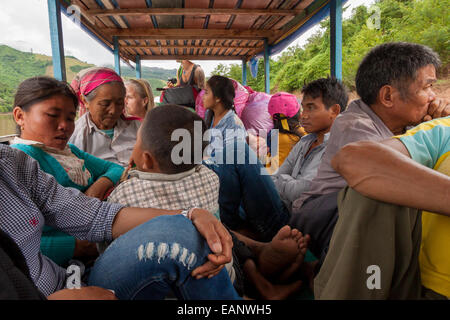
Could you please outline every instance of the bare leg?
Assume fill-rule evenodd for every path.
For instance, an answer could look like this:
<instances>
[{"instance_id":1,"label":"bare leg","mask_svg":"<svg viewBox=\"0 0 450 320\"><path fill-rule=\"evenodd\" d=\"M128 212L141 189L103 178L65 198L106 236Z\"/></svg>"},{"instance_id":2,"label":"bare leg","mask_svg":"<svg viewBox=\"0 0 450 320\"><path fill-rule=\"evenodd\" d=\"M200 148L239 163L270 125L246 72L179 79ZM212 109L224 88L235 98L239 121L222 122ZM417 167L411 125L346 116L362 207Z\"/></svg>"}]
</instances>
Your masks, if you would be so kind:
<instances>
[{"instance_id":1,"label":"bare leg","mask_svg":"<svg viewBox=\"0 0 450 320\"><path fill-rule=\"evenodd\" d=\"M246 275L255 287L263 299L268 300L281 300L285 299L300 288L302 283L300 280L290 284L283 285L273 284L269 281L260 273L253 260L249 259L244 263L244 271Z\"/></svg>"}]
</instances>

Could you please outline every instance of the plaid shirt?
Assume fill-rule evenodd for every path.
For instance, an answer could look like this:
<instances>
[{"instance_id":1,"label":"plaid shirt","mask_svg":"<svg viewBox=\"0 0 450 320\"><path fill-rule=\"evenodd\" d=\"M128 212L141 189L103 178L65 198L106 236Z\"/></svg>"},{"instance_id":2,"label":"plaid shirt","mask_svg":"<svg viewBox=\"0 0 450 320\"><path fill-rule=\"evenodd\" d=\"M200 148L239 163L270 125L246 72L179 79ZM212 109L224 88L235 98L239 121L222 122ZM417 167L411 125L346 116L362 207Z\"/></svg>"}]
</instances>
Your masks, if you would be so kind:
<instances>
[{"instance_id":1,"label":"plaid shirt","mask_svg":"<svg viewBox=\"0 0 450 320\"><path fill-rule=\"evenodd\" d=\"M19 247L26 261L32 279L41 292L47 296L65 286L66 270L60 267L40 252L40 241L44 224L60 230L82 240L97 242L112 239L112 223L116 214L123 206L100 201L94 198L89 198L74 188L65 188L58 184L53 177L40 170L37 162L23 152L0 144L0 229L10 236Z\"/></svg>"},{"instance_id":2,"label":"plaid shirt","mask_svg":"<svg viewBox=\"0 0 450 320\"><path fill-rule=\"evenodd\" d=\"M135 170L129 172L130 178L120 184L111 194L107 201L119 203L126 206L172 210L186 209L192 207L198 207L214 213L218 212L219 178L215 173L203 165L200 165L191 170L177 174L160 174L143 172Z\"/></svg>"}]
</instances>

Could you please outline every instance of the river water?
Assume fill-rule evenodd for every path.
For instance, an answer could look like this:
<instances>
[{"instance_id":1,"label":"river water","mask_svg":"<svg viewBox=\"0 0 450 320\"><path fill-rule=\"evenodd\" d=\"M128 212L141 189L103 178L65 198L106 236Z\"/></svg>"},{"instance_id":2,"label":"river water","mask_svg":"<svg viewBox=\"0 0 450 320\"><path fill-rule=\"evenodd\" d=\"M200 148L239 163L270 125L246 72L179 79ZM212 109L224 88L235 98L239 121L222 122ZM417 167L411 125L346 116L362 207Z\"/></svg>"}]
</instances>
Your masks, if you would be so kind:
<instances>
[{"instance_id":1,"label":"river water","mask_svg":"<svg viewBox=\"0 0 450 320\"><path fill-rule=\"evenodd\" d=\"M13 114L0 114L0 136L8 135L17 133L16 132L16 124L13 118Z\"/></svg>"}]
</instances>

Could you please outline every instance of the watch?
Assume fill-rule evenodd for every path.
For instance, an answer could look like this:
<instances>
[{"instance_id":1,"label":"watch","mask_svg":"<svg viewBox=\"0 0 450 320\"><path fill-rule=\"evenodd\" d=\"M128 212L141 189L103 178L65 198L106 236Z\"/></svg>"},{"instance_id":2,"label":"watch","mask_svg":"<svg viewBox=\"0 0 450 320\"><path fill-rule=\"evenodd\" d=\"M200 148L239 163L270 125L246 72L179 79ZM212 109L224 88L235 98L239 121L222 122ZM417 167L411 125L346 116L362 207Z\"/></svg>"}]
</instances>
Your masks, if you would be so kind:
<instances>
[{"instance_id":1,"label":"watch","mask_svg":"<svg viewBox=\"0 0 450 320\"><path fill-rule=\"evenodd\" d=\"M193 207L186 209L181 212L181 215L185 216L187 219L191 220L192 216L193 209L194 210L198 208L196 207Z\"/></svg>"},{"instance_id":2,"label":"watch","mask_svg":"<svg viewBox=\"0 0 450 320\"><path fill-rule=\"evenodd\" d=\"M187 210L183 210L181 213L181 215L185 216L186 218L190 220L189 215L189 209L185 209Z\"/></svg>"}]
</instances>

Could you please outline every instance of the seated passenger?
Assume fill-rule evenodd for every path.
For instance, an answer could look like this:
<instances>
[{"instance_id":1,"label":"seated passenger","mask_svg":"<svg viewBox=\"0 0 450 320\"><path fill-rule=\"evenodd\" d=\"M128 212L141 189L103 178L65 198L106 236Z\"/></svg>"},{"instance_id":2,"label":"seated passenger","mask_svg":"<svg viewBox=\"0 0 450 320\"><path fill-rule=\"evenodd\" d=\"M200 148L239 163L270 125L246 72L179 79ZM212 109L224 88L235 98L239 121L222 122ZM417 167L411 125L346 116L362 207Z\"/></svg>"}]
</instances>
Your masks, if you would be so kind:
<instances>
[{"instance_id":1,"label":"seated passenger","mask_svg":"<svg viewBox=\"0 0 450 320\"><path fill-rule=\"evenodd\" d=\"M157 108L146 116L138 133L137 141L132 154L131 167L136 166L127 172L127 179L119 184L109 196L108 201L119 203L127 206L148 207L172 210L198 207L214 213L219 209L218 202L219 180L216 174L201 163L201 156L199 157L200 163L194 163L194 152L199 152L202 156L205 143L198 150L194 149L195 143L190 139L178 141L171 138L176 131L181 131L194 138L194 123L198 121L202 128L200 140L205 129L202 119L197 115L185 108L175 105L164 105ZM183 148L180 153L175 151L180 144Z\"/></svg>"},{"instance_id":2,"label":"seated passenger","mask_svg":"<svg viewBox=\"0 0 450 320\"><path fill-rule=\"evenodd\" d=\"M205 127L202 119L196 114L183 107L174 105L163 105L149 112L140 127L136 144L133 151L132 159L137 168L128 172L128 179L118 185L109 197L108 201L122 204L126 206L145 208L149 207L170 210L198 207L213 212L217 212L219 208L218 202L219 196L219 179L215 173L200 163L195 163L194 151L203 154L204 145L196 150L194 141L190 138L195 136L195 122L201 124L203 134ZM291 264L299 265L299 260L303 258L306 248L306 242L303 238L302 234L287 227L277 234L270 243L261 243L254 241L249 241L256 254L242 254L242 249L235 252L239 261L243 258L242 266L236 266L237 272L242 268L260 291L261 296L267 299L283 299L300 287L301 282L272 284L265 276L269 276L273 278L283 272L286 277L295 271ZM182 142L172 140L172 135L178 130L183 130L189 138L183 137ZM232 262L226 266L232 280L236 278L243 279L240 274L236 275ZM175 151L180 144L183 144L183 154L181 155ZM242 280L236 284L242 291ZM243 241L249 243L247 239L240 237ZM201 139L202 134L197 137ZM234 250L239 246L234 246Z\"/></svg>"},{"instance_id":3,"label":"seated passenger","mask_svg":"<svg viewBox=\"0 0 450 320\"><path fill-rule=\"evenodd\" d=\"M75 123L75 130L69 141L71 143L80 149L101 159L113 162L125 167L128 165L132 150L136 140L137 131L141 122L137 120L126 120L123 114L125 103L126 90L122 78L112 70L107 68L90 68L80 72L71 84L77 95L82 108L86 107L88 112L82 115Z\"/></svg>"},{"instance_id":4,"label":"seated passenger","mask_svg":"<svg viewBox=\"0 0 450 320\"><path fill-rule=\"evenodd\" d=\"M325 258L331 236L338 217L338 210L337 201L339 193L347 184L344 178L334 170L331 164L331 159L342 147L349 143L363 140L380 141L396 135L404 134L409 126L418 124L424 121L450 115L450 105L437 98L432 89L432 85L436 80L436 71L441 63L438 55L429 48L423 45L399 42L382 44L372 49L364 58L358 68L355 81L358 94L361 98L350 103L346 111L336 118L330 131L330 136L317 175L312 181L310 190L293 202L290 225L311 236L310 250L321 262Z\"/></svg>"},{"instance_id":5,"label":"seated passenger","mask_svg":"<svg viewBox=\"0 0 450 320\"><path fill-rule=\"evenodd\" d=\"M13 113L20 132L20 137L16 137L11 143L13 147L21 150L38 161L42 170L54 176L61 185L75 188L92 197L103 199L109 189L113 187L119 180L123 171L123 167L111 162L100 159L80 150L75 146L67 143L73 132L78 100L71 88L63 83L52 78L44 77L35 77L24 81L19 85L15 98ZM60 265L66 265L71 258L83 259L96 256L97 252L95 244L83 241L48 226L44 226L41 242L41 249L44 254Z\"/></svg>"},{"instance_id":6,"label":"seated passenger","mask_svg":"<svg viewBox=\"0 0 450 320\"><path fill-rule=\"evenodd\" d=\"M247 137L247 132L244 125L234 110L234 104L235 90L232 81L228 78L216 75L211 77L207 82L205 88L205 92L203 98L203 104L206 110L205 115L206 128L210 128L210 153L213 157L217 150L222 150L224 145L234 141L245 141Z\"/></svg>"},{"instance_id":7,"label":"seated passenger","mask_svg":"<svg viewBox=\"0 0 450 320\"><path fill-rule=\"evenodd\" d=\"M299 120L301 111L300 105L297 99L294 95L283 92L274 94L270 99L268 106L268 111L273 120L274 128L268 133L269 149L270 156L267 160L266 168L271 174L276 172L283 163L293 147L306 133ZM273 132L277 133L272 136ZM273 137L275 141L271 141Z\"/></svg>"},{"instance_id":8,"label":"seated passenger","mask_svg":"<svg viewBox=\"0 0 450 320\"><path fill-rule=\"evenodd\" d=\"M125 82L126 89L125 106L125 112L127 116L131 117L135 117L139 120L143 120L146 113L155 107L154 97L153 94L152 89L148 81L144 79L130 79Z\"/></svg>"},{"instance_id":9,"label":"seated passenger","mask_svg":"<svg viewBox=\"0 0 450 320\"><path fill-rule=\"evenodd\" d=\"M88 197L75 188L66 188L59 185L53 177L40 170L37 162L22 151L0 144L0 199L2 206L0 217L0 229L8 235L18 246L23 254L32 279L39 290L46 296L56 294L62 299L87 299L98 298L99 293L115 296L108 289L113 290L118 299L163 299L170 290L180 299L239 299L226 271L221 268L231 260L231 237L218 220L205 210L195 209L190 213L191 221L181 214L181 210L167 210L134 208L101 201L95 198ZM96 242L116 240L96 261L87 278L82 278L81 286L71 282L75 289L63 290L68 281L67 270L59 266L40 252L39 246L43 224L48 225L81 239ZM172 251L170 255L157 255L151 248L160 245ZM216 275L196 280L195 276Z\"/></svg>"},{"instance_id":10,"label":"seated passenger","mask_svg":"<svg viewBox=\"0 0 450 320\"><path fill-rule=\"evenodd\" d=\"M253 236L260 240L270 241L289 219L289 215L283 204L272 180L254 152L246 142L247 133L243 124L233 109L235 90L231 80L221 76L213 76L208 80L203 99L204 105L207 110L205 116L206 125L209 129L205 138L210 142L206 152L204 164L218 175L220 180L219 203L221 221L231 229L236 230L246 229L248 231L252 230Z\"/></svg>"},{"instance_id":11,"label":"seated passenger","mask_svg":"<svg viewBox=\"0 0 450 320\"><path fill-rule=\"evenodd\" d=\"M284 162L278 170L272 177L274 181L281 198L290 212L291 210L292 202L301 196L303 192L308 191L312 181L316 174L326 146L330 129L336 117L345 110L348 100L348 96L345 87L339 80L332 78L323 78L311 82L303 87L302 91L303 95L301 119L304 128L308 134L301 139L294 147Z\"/></svg>"},{"instance_id":12,"label":"seated passenger","mask_svg":"<svg viewBox=\"0 0 450 320\"><path fill-rule=\"evenodd\" d=\"M316 299L433 299L448 300L450 296L450 252L447 246L450 240L450 117L425 122L402 135L379 142L369 141L361 141L349 144L342 148L332 160L332 166L350 184L339 195L339 217L331 239L330 246L323 265L314 282Z\"/></svg>"},{"instance_id":13,"label":"seated passenger","mask_svg":"<svg viewBox=\"0 0 450 320\"><path fill-rule=\"evenodd\" d=\"M100 255L91 269L88 278L77 279L89 285L113 290L119 299L162 299L171 289L178 298L193 299L239 299L225 271L221 271L223 265L231 260L231 238L225 228L207 211L200 209L191 210L191 221L180 215L181 210L142 209L103 202L85 195L75 188L64 188L51 176L41 171L38 162L19 150L1 145L0 195L3 208L0 218L0 227L19 247L25 258L33 282L45 296L63 299L88 299L106 295L113 296L109 291L91 287L74 290L62 290L68 281L66 270L41 253L39 246L43 227L47 225L81 240L92 242L110 241L114 238L119 238L108 251ZM57 94L52 97L52 90L44 90L48 95L30 105L29 113L14 109L21 123L26 116L28 123L23 132L36 132L36 137L41 134L32 118L41 117L48 120L46 129L53 128L53 133L43 138L46 145L64 149L73 120L77 104L76 97L67 85L61 82L48 84L48 78L26 80L24 87L40 87L37 91L21 91L17 98L25 105L30 97L38 96L47 83ZM148 256L143 260L136 259L136 254L143 242L148 243L176 243L187 250L188 256L172 254L170 259L160 256L156 262ZM49 160L55 167L56 175L62 174L57 170L64 171L56 161L51 162L52 156L44 154L42 164ZM213 278L196 281L194 276L213 276ZM148 281L156 277L162 281ZM36 108L41 103L47 108ZM130 269L137 270L132 274L128 273ZM120 257L121 263L117 265L117 257ZM187 257L196 257L187 261ZM141 283L150 283L143 287ZM152 253L146 249L145 254Z\"/></svg>"}]
</instances>

